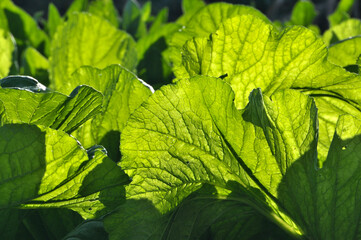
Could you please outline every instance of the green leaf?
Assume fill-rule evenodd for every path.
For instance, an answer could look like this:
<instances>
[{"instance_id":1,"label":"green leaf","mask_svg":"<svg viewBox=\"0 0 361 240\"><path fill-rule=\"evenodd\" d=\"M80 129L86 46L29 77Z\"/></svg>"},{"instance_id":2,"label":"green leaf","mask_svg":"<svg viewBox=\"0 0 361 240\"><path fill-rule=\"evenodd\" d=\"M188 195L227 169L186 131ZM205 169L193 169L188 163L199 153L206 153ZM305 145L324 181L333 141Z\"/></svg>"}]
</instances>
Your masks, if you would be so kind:
<instances>
[{"instance_id":1,"label":"green leaf","mask_svg":"<svg viewBox=\"0 0 361 240\"><path fill-rule=\"evenodd\" d=\"M328 60L333 63L343 67L346 67L354 65L358 71L357 62L357 60L361 53L361 36L358 37L350 38L335 44L329 47L329 51Z\"/></svg>"},{"instance_id":2,"label":"green leaf","mask_svg":"<svg viewBox=\"0 0 361 240\"><path fill-rule=\"evenodd\" d=\"M128 181L126 176L101 150L95 150L89 155L78 143L75 139L64 132L38 126L22 124L0 126L0 145L1 151L0 155L1 169L0 192L3 197L0 201L0 206L6 209L14 207L29 208L40 208L63 207L77 211L85 218L94 217L97 213L108 211L122 200L122 185Z\"/></svg>"},{"instance_id":3,"label":"green leaf","mask_svg":"<svg viewBox=\"0 0 361 240\"><path fill-rule=\"evenodd\" d=\"M348 13L349 13L354 3L354 0L341 0L338 5L334 13L329 16L328 19L330 23L331 28L332 27L344 21L349 19L350 17Z\"/></svg>"},{"instance_id":4,"label":"green leaf","mask_svg":"<svg viewBox=\"0 0 361 240\"><path fill-rule=\"evenodd\" d=\"M53 236L58 239L62 238L69 232L82 222L83 220L79 214L73 211L66 209L40 209L38 210L31 210L37 213L44 228ZM34 219L28 219L37 225L39 221L34 221Z\"/></svg>"},{"instance_id":5,"label":"green leaf","mask_svg":"<svg viewBox=\"0 0 361 240\"><path fill-rule=\"evenodd\" d=\"M276 159L280 172L284 175L289 167L298 159L309 151L315 149L315 138L317 134L317 110L314 102L305 95L292 90L281 91L276 93L272 96L272 100L265 96L264 97L259 90L251 93L250 98L249 109L252 109L251 115L253 123L261 126L271 150ZM262 180L260 181L266 186L267 180L264 184ZM264 169L268 166L264 164ZM265 163L258 163L262 165Z\"/></svg>"},{"instance_id":6,"label":"green leaf","mask_svg":"<svg viewBox=\"0 0 361 240\"><path fill-rule=\"evenodd\" d=\"M135 42L128 34L122 31L118 30L107 21L95 16L84 13L78 13L71 16L68 21L59 27L52 42L50 62L50 75L52 82L57 90L62 91L63 86L67 84L68 80L73 72L81 66L87 65L99 68L103 68L112 64L119 64L130 70L134 70L137 63L137 54L135 48ZM92 34L97 31L96 35Z\"/></svg>"},{"instance_id":7,"label":"green leaf","mask_svg":"<svg viewBox=\"0 0 361 240\"><path fill-rule=\"evenodd\" d=\"M66 209L33 209L29 210L13 210L18 211L20 216L15 224L20 224L20 226L17 230L16 234L12 237L11 237L5 239L61 239L70 231L80 224L83 220L79 214L73 211ZM24 236L20 236L21 233Z\"/></svg>"},{"instance_id":8,"label":"green leaf","mask_svg":"<svg viewBox=\"0 0 361 240\"><path fill-rule=\"evenodd\" d=\"M71 17L73 14L74 13L81 12L85 11L88 5L88 0L74 0L69 7L65 14L66 17L71 18Z\"/></svg>"},{"instance_id":9,"label":"green leaf","mask_svg":"<svg viewBox=\"0 0 361 240\"><path fill-rule=\"evenodd\" d=\"M356 117L361 119L361 113L359 109L351 104L349 102L330 95L324 92L320 91L321 92L315 92L310 96L313 96L316 102L316 105L318 109L319 133L318 149L319 163L322 167L323 162L326 158L328 153L333 136L335 131L335 127L338 120L339 116L347 114L351 114Z\"/></svg>"},{"instance_id":10,"label":"green leaf","mask_svg":"<svg viewBox=\"0 0 361 240\"><path fill-rule=\"evenodd\" d=\"M95 0L91 1L85 0L74 0L67 11L65 15L68 18L72 18L72 15L75 13L87 12L99 17L105 20L108 20L114 27L118 28L119 26L119 14L112 0Z\"/></svg>"},{"instance_id":11,"label":"green leaf","mask_svg":"<svg viewBox=\"0 0 361 240\"><path fill-rule=\"evenodd\" d=\"M0 212L0 237L3 239L18 239L20 238L16 238L17 233L21 231L21 215L20 210L14 209L1 209Z\"/></svg>"},{"instance_id":12,"label":"green leaf","mask_svg":"<svg viewBox=\"0 0 361 240\"><path fill-rule=\"evenodd\" d=\"M227 75L226 81L230 83L236 94L236 103L237 107L242 108L246 105L249 92L253 89L259 87L266 93L270 95L279 88L290 88L300 75L295 72L302 72L311 65L303 59L310 59L311 63L326 54L322 41L318 40L314 33L304 28L298 27L294 27L287 29L280 34L276 33L271 25L256 17L248 15L231 18L220 24L219 30L212 34L210 38L198 38L188 41L184 46L183 63L175 73L178 78L188 77L199 74L218 77ZM264 66L273 66L264 69ZM301 43L300 39L306 40ZM294 42L295 44L289 45Z\"/></svg>"},{"instance_id":13,"label":"green leaf","mask_svg":"<svg viewBox=\"0 0 361 240\"><path fill-rule=\"evenodd\" d=\"M327 159L324 163L323 168L319 169L315 168L315 163L316 159L301 158L291 166L284 178L281 186L279 190L280 194L280 199L293 217L305 230L308 237L315 239L357 239L360 234L359 228L360 224L359 220L361 212L358 202L361 196L359 183L360 173L360 168L359 164L360 160L360 130L361 122L355 118L349 115L343 115L339 119ZM305 196L301 198L297 196Z\"/></svg>"},{"instance_id":14,"label":"green leaf","mask_svg":"<svg viewBox=\"0 0 361 240\"><path fill-rule=\"evenodd\" d=\"M170 82L173 75L172 70L171 72L170 54L167 50L171 36L181 28L178 24L170 23L158 26L156 30L151 31L145 36L139 39L137 43L138 56L139 62L138 67L137 65L138 76L156 88Z\"/></svg>"},{"instance_id":15,"label":"green leaf","mask_svg":"<svg viewBox=\"0 0 361 240\"><path fill-rule=\"evenodd\" d=\"M1 115L1 124L10 123L21 123L36 124L50 127L55 129L59 129L70 133L76 129L82 124L100 112L102 104L102 94L88 86L81 86L75 89L69 96L56 92L45 91L48 90L35 80L29 77L16 76L12 76L1 80L0 99L1 105L4 109Z\"/></svg>"},{"instance_id":16,"label":"green leaf","mask_svg":"<svg viewBox=\"0 0 361 240\"><path fill-rule=\"evenodd\" d=\"M119 19L120 17L118 12L115 6L114 5L113 0L97 0L90 2L90 3L88 7L88 12L95 15L103 18L108 20L113 25L117 28L119 27Z\"/></svg>"},{"instance_id":17,"label":"green leaf","mask_svg":"<svg viewBox=\"0 0 361 240\"><path fill-rule=\"evenodd\" d=\"M305 28L296 26L286 29L279 34L272 26L253 16L239 16L225 21L218 30L208 38L196 38L188 41L184 46L182 63L175 67L176 78L185 78L196 75L205 75L224 78L232 87L235 93L235 101L237 108L244 108L248 101L248 93L255 88L261 88L263 93L270 96L278 90L293 88L306 93L314 97L328 96L335 99L332 104L337 109L342 109L346 103L351 108L361 108L361 99L358 93L361 83L360 76L349 73L340 67L334 65L327 61L327 49L317 35ZM328 134L333 132L335 127L333 119L333 130L330 123L319 122L328 125L320 127L320 148L325 145L325 149L320 149L320 158L325 159L330 140ZM327 115L332 114L332 107L320 112L320 118L327 120Z\"/></svg>"},{"instance_id":18,"label":"green leaf","mask_svg":"<svg viewBox=\"0 0 361 240\"><path fill-rule=\"evenodd\" d=\"M282 233L280 229L265 218L252 208L240 201L231 198L224 198L210 194L200 193L195 193L184 201L173 211L165 215L161 215L148 200L127 200L126 203L118 207L116 211L105 217L104 221L104 225L109 235L109 239L160 239L164 240L189 239L200 239L204 240L209 239L267 239L291 239L284 233Z\"/></svg>"},{"instance_id":19,"label":"green leaf","mask_svg":"<svg viewBox=\"0 0 361 240\"><path fill-rule=\"evenodd\" d=\"M202 8L207 6L202 0L188 1L190 0L186 0L182 1L182 7L183 13L176 21L176 23L183 25L185 25L189 22L192 17L196 15L196 13L202 9Z\"/></svg>"},{"instance_id":20,"label":"green leaf","mask_svg":"<svg viewBox=\"0 0 361 240\"><path fill-rule=\"evenodd\" d=\"M140 80L132 73L126 69L118 65L112 65L102 70L90 67L83 67L74 73L66 88L63 89L67 92L75 86L85 84L92 86L104 95L102 113L89 121L79 128L76 132L72 133L87 149L95 144L100 144L106 147L110 157L116 161L120 159L119 148L119 135L126 123L130 114L142 104L148 97L153 89Z\"/></svg>"},{"instance_id":21,"label":"green leaf","mask_svg":"<svg viewBox=\"0 0 361 240\"><path fill-rule=\"evenodd\" d=\"M168 8L163 8L154 19L150 28L149 29L149 34L154 33L156 33L161 26L167 23L168 19Z\"/></svg>"},{"instance_id":22,"label":"green leaf","mask_svg":"<svg viewBox=\"0 0 361 240\"><path fill-rule=\"evenodd\" d=\"M48 9L48 20L46 26L47 31L50 37L53 37L56 31L58 26L62 24L63 20L58 10L54 4L52 3L50 3Z\"/></svg>"},{"instance_id":23,"label":"green leaf","mask_svg":"<svg viewBox=\"0 0 361 240\"><path fill-rule=\"evenodd\" d=\"M359 56L356 62L358 67L358 68L359 72L358 70L359 74L361 71L361 56Z\"/></svg>"},{"instance_id":24,"label":"green leaf","mask_svg":"<svg viewBox=\"0 0 361 240\"><path fill-rule=\"evenodd\" d=\"M316 12L314 4L310 1L306 0L302 0L297 2L292 11L291 19L290 20L291 24L296 25L300 25L307 26L311 25L313 21L316 16Z\"/></svg>"},{"instance_id":25,"label":"green leaf","mask_svg":"<svg viewBox=\"0 0 361 240\"><path fill-rule=\"evenodd\" d=\"M143 199L141 200L126 200L126 202L118 207L115 212L109 215L105 216L104 220L104 225L106 232L108 232L110 240L121 239L137 240L150 239L162 239L159 233L166 228L161 214L154 207L149 201Z\"/></svg>"},{"instance_id":26,"label":"green leaf","mask_svg":"<svg viewBox=\"0 0 361 240\"><path fill-rule=\"evenodd\" d=\"M180 23L185 26L183 30L173 36L172 46L182 47L186 40L190 39L194 37L207 37L218 29L222 22L229 18L239 15L251 15L259 17L265 21L269 22L266 16L265 16L258 10L248 6L240 5L235 5L227 3L214 3L202 8L191 18L186 22Z\"/></svg>"},{"instance_id":27,"label":"green leaf","mask_svg":"<svg viewBox=\"0 0 361 240\"><path fill-rule=\"evenodd\" d=\"M183 45L186 44L187 40L192 41L193 38L198 37L209 37L210 34L215 32L221 25L223 21L238 15L254 15L268 22L267 17L257 10L251 7L242 5L236 5L225 3L213 3L215 4L210 4L202 8L198 11L190 18L186 22L182 21L179 23L184 25L184 27L174 34L169 44L170 46L169 52L170 60L174 66L173 70L177 78L180 76L185 77L182 69L178 69L183 57L188 54L185 49L182 49ZM198 51L193 51L197 58L208 58L208 56L204 56ZM203 41L200 48L203 48L205 43ZM197 65L197 60L194 61ZM203 53L206 55L209 53Z\"/></svg>"},{"instance_id":28,"label":"green leaf","mask_svg":"<svg viewBox=\"0 0 361 240\"><path fill-rule=\"evenodd\" d=\"M12 33L12 34L16 40L18 46L22 49L28 46L31 46L35 48L45 55L48 55L49 51L49 40L47 36L39 27L34 19L28 14L23 10L15 5L9 0L3 0L0 4L0 15L3 20L0 24L0 27L7 30Z\"/></svg>"},{"instance_id":29,"label":"green leaf","mask_svg":"<svg viewBox=\"0 0 361 240\"><path fill-rule=\"evenodd\" d=\"M49 80L48 73L49 63L47 58L46 58L35 49L31 47L29 47L23 52L22 59L22 65L21 74L31 76L39 80L42 84L46 85L49 85Z\"/></svg>"},{"instance_id":30,"label":"green leaf","mask_svg":"<svg viewBox=\"0 0 361 240\"><path fill-rule=\"evenodd\" d=\"M170 59L171 54L169 51L168 46L173 34L181 28L180 25L173 23L167 23L168 15L168 8L163 8L155 18L147 34L140 38L137 42L137 47L139 63L137 67L138 76L150 84L156 89L163 85L170 83L173 77L172 66Z\"/></svg>"},{"instance_id":31,"label":"green leaf","mask_svg":"<svg viewBox=\"0 0 361 240\"><path fill-rule=\"evenodd\" d=\"M132 183L127 189L127 198L136 199L146 198L150 200L159 211L163 214L181 203L183 199L206 184L214 185L218 191L229 192L229 191L244 192L246 202L254 207L274 221L296 234L297 228L282 212L273 201L277 196L277 188L287 168L300 155L307 151L309 139L314 136L315 130L312 121L305 121L301 116L310 117L315 115L315 108L307 97L295 91L287 92L274 96L279 103L274 107L269 100L267 105L272 107L271 120L277 123L274 128L282 127L276 135L272 136L259 126L259 121L265 121L264 117L271 113L264 114L259 106L262 99L258 97L248 109L240 111L235 108L233 101L234 95L229 85L218 79L206 77L196 77L189 80L179 80L175 86L166 86L157 91L131 115L121 137L121 151L123 155L121 166L132 179ZM288 136L292 137L282 144L289 149L284 156L279 147L274 145L270 138L280 141ZM269 208L275 213L269 217ZM290 103L288 107L280 107L285 103ZM248 201L249 196L253 201Z\"/></svg>"},{"instance_id":32,"label":"green leaf","mask_svg":"<svg viewBox=\"0 0 361 240\"><path fill-rule=\"evenodd\" d=\"M197 11L206 5L203 0L183 0L182 3L183 17L186 14L192 14L192 15Z\"/></svg>"},{"instance_id":33,"label":"green leaf","mask_svg":"<svg viewBox=\"0 0 361 240\"><path fill-rule=\"evenodd\" d=\"M341 0L338 5L337 8L338 9L345 11L347 11L351 10L352 7L354 3L354 0Z\"/></svg>"},{"instance_id":34,"label":"green leaf","mask_svg":"<svg viewBox=\"0 0 361 240\"><path fill-rule=\"evenodd\" d=\"M235 196L231 196L225 199L216 196L201 194L194 194L188 198L171 214L168 226L164 239L234 239L291 239L275 225L271 223L263 216L258 213L255 209L240 201Z\"/></svg>"},{"instance_id":35,"label":"green leaf","mask_svg":"<svg viewBox=\"0 0 361 240\"><path fill-rule=\"evenodd\" d=\"M2 78L8 75L11 67L12 65L12 59L14 48L14 44L11 38L11 35L2 29L0 29L0 63L1 61L0 70L0 78Z\"/></svg>"},{"instance_id":36,"label":"green leaf","mask_svg":"<svg viewBox=\"0 0 361 240\"><path fill-rule=\"evenodd\" d=\"M151 9L151 3L149 2L146 3L143 8L140 7L138 3L134 0L127 0L125 5L124 8L122 16L123 18L122 25L122 29L131 34L135 39L139 39L141 37L145 36L147 32L146 23L146 21L149 15L149 13Z\"/></svg>"},{"instance_id":37,"label":"green leaf","mask_svg":"<svg viewBox=\"0 0 361 240\"><path fill-rule=\"evenodd\" d=\"M151 17L152 3L151 1L147 1L143 6L141 9L141 18L143 22L147 22L150 18Z\"/></svg>"},{"instance_id":38,"label":"green leaf","mask_svg":"<svg viewBox=\"0 0 361 240\"><path fill-rule=\"evenodd\" d=\"M361 209L358 204L361 194L359 183L360 175L360 167L361 121L350 115L343 115L339 118L327 158L321 169L318 168L317 151L318 130L316 105L312 99L294 90L277 91L270 99L256 90L252 92L249 104L245 110L237 111L232 102L234 96L227 84L218 79L205 77L196 77L189 80L179 80L176 85L163 87L148 99L131 117L122 135L121 149L124 156L121 164L133 180L127 189L128 199L148 199L157 210L162 214L181 204L183 199L207 184L213 185L216 189L215 196L223 191L223 196L230 198L228 191L236 191L243 197L235 196L231 199L242 200L267 216L267 211L261 204L267 204L283 221L278 218L273 220L295 235L299 234L296 225L278 210L284 209L300 228L304 238L315 239L358 239ZM273 208L272 201L280 208ZM188 211L179 211L179 216Z\"/></svg>"},{"instance_id":39,"label":"green leaf","mask_svg":"<svg viewBox=\"0 0 361 240\"><path fill-rule=\"evenodd\" d=\"M355 77L324 60L327 54L327 50L321 40L311 31L305 28L296 26L287 29L279 33L269 24L256 17L248 15L231 18L222 23L219 29L209 38L196 38L187 42L184 46L183 61L176 74L178 78L182 78L200 74L218 77L227 75L225 80L231 84L236 94L236 104L240 109L246 105L248 93L256 87L262 88L263 92L270 95L278 89L297 88L305 88L330 90L335 91L340 84ZM337 92L346 97L344 90Z\"/></svg>"},{"instance_id":40,"label":"green leaf","mask_svg":"<svg viewBox=\"0 0 361 240\"><path fill-rule=\"evenodd\" d=\"M330 45L339 41L352 37L359 35L361 35L361 21L358 19L349 19L331 28L324 33L323 38L324 42L328 45Z\"/></svg>"},{"instance_id":41,"label":"green leaf","mask_svg":"<svg viewBox=\"0 0 361 240\"><path fill-rule=\"evenodd\" d=\"M107 232L105 232L102 221L92 220L92 221L88 221L84 222L68 234L62 239L67 240L108 240L108 236Z\"/></svg>"}]
</instances>

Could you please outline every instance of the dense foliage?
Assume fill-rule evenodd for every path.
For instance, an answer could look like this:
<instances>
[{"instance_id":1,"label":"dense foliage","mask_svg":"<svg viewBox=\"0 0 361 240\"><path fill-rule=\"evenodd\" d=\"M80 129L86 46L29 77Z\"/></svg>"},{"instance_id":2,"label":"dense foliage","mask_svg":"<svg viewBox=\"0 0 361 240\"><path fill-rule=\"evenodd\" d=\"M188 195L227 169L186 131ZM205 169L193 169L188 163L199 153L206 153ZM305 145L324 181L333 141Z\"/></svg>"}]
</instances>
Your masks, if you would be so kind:
<instances>
[{"instance_id":1,"label":"dense foliage","mask_svg":"<svg viewBox=\"0 0 361 240\"><path fill-rule=\"evenodd\" d=\"M313 22L317 12L311 1L298 1L288 22L273 22L254 7L224 3L205 4L202 0L183 0L183 14L176 22L169 22L166 7L156 16L152 16L150 2L140 7L133 1L127 1L123 13L119 14L112 0L75 0L63 17L53 4L49 5L48 18L41 29L37 21L9 0L0 0L0 239L173 239L361 239L361 94L361 21L348 15L355 1L342 0L333 14L329 16L330 28L323 33Z\"/></svg>"}]
</instances>

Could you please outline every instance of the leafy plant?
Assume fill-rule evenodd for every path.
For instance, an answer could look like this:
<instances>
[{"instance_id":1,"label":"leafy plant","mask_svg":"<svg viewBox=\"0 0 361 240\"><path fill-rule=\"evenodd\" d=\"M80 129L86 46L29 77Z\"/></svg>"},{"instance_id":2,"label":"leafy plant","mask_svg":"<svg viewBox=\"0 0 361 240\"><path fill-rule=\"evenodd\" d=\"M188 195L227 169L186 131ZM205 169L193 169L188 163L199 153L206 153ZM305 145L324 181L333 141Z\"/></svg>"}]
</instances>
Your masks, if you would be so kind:
<instances>
[{"instance_id":1,"label":"leafy plant","mask_svg":"<svg viewBox=\"0 0 361 240\"><path fill-rule=\"evenodd\" d=\"M168 22L166 8L153 17L150 1L142 6L134 1L127 1L121 20L112 0L75 0L62 17L54 4L49 5L48 19L43 21L43 29L24 11L8 0L0 1L0 161L0 239L263 239L360 239L360 165L361 119L360 76L359 21L344 14L349 11L353 1L342 1L330 20L332 27L321 36L318 28L312 24L317 12L311 1L299 1L295 6L289 21L280 24L270 20L261 12L249 6L222 3L206 4L202 1L182 1L184 13L176 22Z\"/></svg>"}]
</instances>

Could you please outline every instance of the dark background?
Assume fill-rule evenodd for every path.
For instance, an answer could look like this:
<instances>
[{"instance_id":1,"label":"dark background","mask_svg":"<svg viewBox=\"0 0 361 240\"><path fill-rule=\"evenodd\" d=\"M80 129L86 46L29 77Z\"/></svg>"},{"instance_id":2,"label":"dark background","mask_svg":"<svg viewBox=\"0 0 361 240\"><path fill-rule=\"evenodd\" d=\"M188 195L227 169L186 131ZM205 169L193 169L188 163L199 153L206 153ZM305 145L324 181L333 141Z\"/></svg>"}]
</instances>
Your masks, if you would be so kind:
<instances>
[{"instance_id":1,"label":"dark background","mask_svg":"<svg viewBox=\"0 0 361 240\"><path fill-rule=\"evenodd\" d=\"M218 2L226 2L250 5L254 6L268 16L272 20L279 20L284 21L288 20L293 7L297 0L230 0L224 1L206 0L207 3ZM33 16L38 13L42 13L42 16L46 18L48 5L50 2L54 3L62 14L66 11L72 1L73 0L31 0L33 1L25 0L12 0L15 4L26 10L29 14ZM327 16L333 12L338 2L337 0L313 0L312 2L315 4L318 12L318 16L315 20L315 24L319 25L323 30L328 28ZM168 7L169 11L169 20L172 21L176 20L182 13L181 6L181 0L151 0L152 4L152 10L154 15L164 7ZM361 5L358 0L356 0L355 3L352 14L353 17L360 18L361 9ZM122 12L126 0L113 0L120 13ZM141 5L148 0L136 0Z\"/></svg>"}]
</instances>

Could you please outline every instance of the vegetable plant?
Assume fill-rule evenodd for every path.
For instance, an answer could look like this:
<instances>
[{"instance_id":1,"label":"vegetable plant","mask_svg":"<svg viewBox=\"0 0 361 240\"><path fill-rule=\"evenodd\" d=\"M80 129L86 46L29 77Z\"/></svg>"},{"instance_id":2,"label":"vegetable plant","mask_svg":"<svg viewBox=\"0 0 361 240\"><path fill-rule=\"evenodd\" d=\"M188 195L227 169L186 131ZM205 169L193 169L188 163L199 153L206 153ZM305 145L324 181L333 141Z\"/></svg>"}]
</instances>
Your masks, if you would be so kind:
<instances>
[{"instance_id":1,"label":"vegetable plant","mask_svg":"<svg viewBox=\"0 0 361 240\"><path fill-rule=\"evenodd\" d=\"M360 21L348 14L355 1L341 1L333 14L329 16L330 28L323 33L313 22L318 12L311 1L298 1L288 21L281 22L271 21L260 11L250 6L225 3L207 4L200 0L182 0L183 14L174 22L168 22L166 8L153 17L151 1L141 6L135 1L127 1L123 13L119 13L111 0L75 0L63 15L50 3L47 19L42 19L42 29L37 21L9 0L1 0L0 8L0 239L271 239L361 239L360 224L361 132Z\"/></svg>"}]
</instances>

